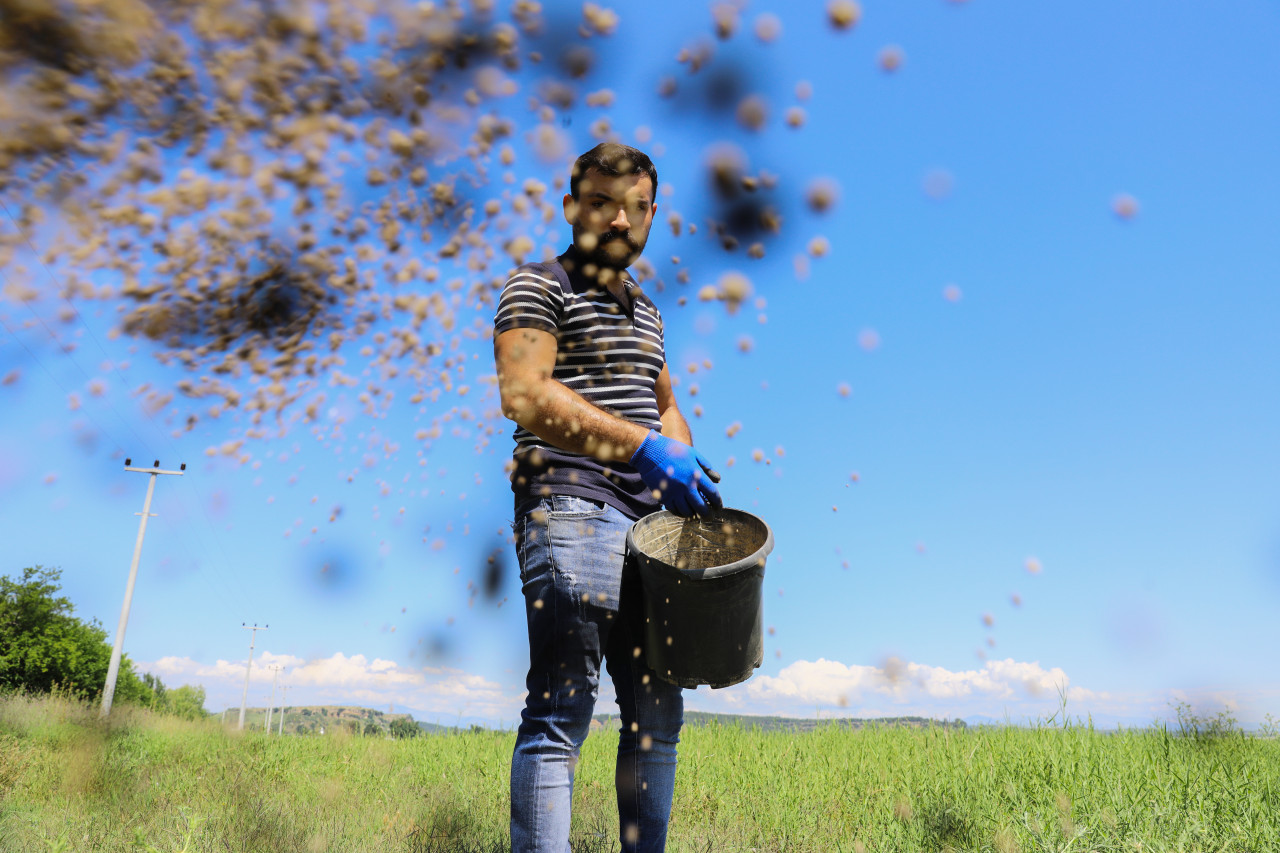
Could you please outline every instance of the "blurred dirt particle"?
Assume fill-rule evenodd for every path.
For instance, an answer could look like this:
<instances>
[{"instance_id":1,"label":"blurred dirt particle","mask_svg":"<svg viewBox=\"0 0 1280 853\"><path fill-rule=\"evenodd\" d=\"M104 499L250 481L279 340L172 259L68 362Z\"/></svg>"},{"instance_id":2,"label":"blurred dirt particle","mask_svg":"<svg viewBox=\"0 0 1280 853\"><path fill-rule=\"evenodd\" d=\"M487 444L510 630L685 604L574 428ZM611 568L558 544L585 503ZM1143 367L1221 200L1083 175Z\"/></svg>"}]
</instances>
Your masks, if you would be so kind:
<instances>
[{"instance_id":1,"label":"blurred dirt particle","mask_svg":"<svg viewBox=\"0 0 1280 853\"><path fill-rule=\"evenodd\" d=\"M811 210L817 213L827 213L839 199L839 184L832 178L819 178L811 182L806 189L806 202Z\"/></svg>"},{"instance_id":2,"label":"blurred dirt particle","mask_svg":"<svg viewBox=\"0 0 1280 853\"><path fill-rule=\"evenodd\" d=\"M888 45L879 52L877 60L880 67L885 73L893 73L899 70L905 61L905 55L902 49L896 45Z\"/></svg>"},{"instance_id":3,"label":"blurred dirt particle","mask_svg":"<svg viewBox=\"0 0 1280 853\"><path fill-rule=\"evenodd\" d=\"M711 10L716 37L722 40L727 40L735 34L740 23L740 10L736 4L729 2L719 2L712 5Z\"/></svg>"},{"instance_id":4,"label":"blurred dirt particle","mask_svg":"<svg viewBox=\"0 0 1280 853\"><path fill-rule=\"evenodd\" d=\"M861 9L858 3L853 0L830 0L827 5L827 15L829 23L836 29L842 31L847 30L855 26L861 18Z\"/></svg>"},{"instance_id":5,"label":"blurred dirt particle","mask_svg":"<svg viewBox=\"0 0 1280 853\"><path fill-rule=\"evenodd\" d=\"M506 549L499 549L490 554L486 559L482 575L482 591L486 597L492 599L497 597L505 580L506 566L505 559Z\"/></svg>"},{"instance_id":6,"label":"blurred dirt particle","mask_svg":"<svg viewBox=\"0 0 1280 853\"><path fill-rule=\"evenodd\" d=\"M949 171L942 169L935 169L926 173L922 182L922 188L927 196L936 200L946 199L952 192L954 188L954 179Z\"/></svg>"},{"instance_id":7,"label":"blurred dirt particle","mask_svg":"<svg viewBox=\"0 0 1280 853\"><path fill-rule=\"evenodd\" d=\"M1139 204L1136 198L1128 194L1123 193L1114 197L1112 201L1112 210L1115 215L1122 220L1129 220L1134 218L1139 212Z\"/></svg>"},{"instance_id":8,"label":"blurred dirt particle","mask_svg":"<svg viewBox=\"0 0 1280 853\"><path fill-rule=\"evenodd\" d=\"M763 128L767 119L768 110L764 99L757 95L750 95L742 100L737 107L736 115L738 123L748 130L758 131Z\"/></svg>"},{"instance_id":9,"label":"blurred dirt particle","mask_svg":"<svg viewBox=\"0 0 1280 853\"><path fill-rule=\"evenodd\" d=\"M782 21L777 16L770 13L764 13L757 16L754 25L754 32L757 39L764 43L771 43L779 38L782 34Z\"/></svg>"}]
</instances>

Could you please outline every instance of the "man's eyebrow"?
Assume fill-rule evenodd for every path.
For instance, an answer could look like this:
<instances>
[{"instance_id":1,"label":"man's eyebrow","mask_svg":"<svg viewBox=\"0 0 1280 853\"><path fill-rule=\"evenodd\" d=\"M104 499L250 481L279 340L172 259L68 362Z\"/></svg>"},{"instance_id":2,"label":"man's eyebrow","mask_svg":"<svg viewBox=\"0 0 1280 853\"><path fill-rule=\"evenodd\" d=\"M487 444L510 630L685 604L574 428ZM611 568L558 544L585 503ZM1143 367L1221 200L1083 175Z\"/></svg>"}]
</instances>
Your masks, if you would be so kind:
<instances>
[{"instance_id":1,"label":"man's eyebrow","mask_svg":"<svg viewBox=\"0 0 1280 853\"><path fill-rule=\"evenodd\" d=\"M587 198L592 200L597 199L602 199L608 201L615 201L619 200L612 195L602 190L596 190L587 194ZM637 200L650 205L653 201L647 196L642 196Z\"/></svg>"}]
</instances>

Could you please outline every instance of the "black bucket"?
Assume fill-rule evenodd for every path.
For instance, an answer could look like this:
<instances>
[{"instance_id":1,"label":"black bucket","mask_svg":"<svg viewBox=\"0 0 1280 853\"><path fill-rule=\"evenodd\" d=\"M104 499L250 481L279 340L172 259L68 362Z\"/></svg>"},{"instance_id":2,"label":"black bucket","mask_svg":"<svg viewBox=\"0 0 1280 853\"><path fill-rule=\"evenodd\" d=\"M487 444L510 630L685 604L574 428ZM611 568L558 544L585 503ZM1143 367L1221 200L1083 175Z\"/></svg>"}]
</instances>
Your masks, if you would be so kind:
<instances>
[{"instance_id":1,"label":"black bucket","mask_svg":"<svg viewBox=\"0 0 1280 853\"><path fill-rule=\"evenodd\" d=\"M770 527L759 517L736 509L722 509L707 517L683 518L665 510L646 516L633 525L627 536L627 556L638 565L644 593L646 663L666 682L690 689L705 684L717 689L746 681L763 662L762 589L765 561L774 544Z\"/></svg>"}]
</instances>

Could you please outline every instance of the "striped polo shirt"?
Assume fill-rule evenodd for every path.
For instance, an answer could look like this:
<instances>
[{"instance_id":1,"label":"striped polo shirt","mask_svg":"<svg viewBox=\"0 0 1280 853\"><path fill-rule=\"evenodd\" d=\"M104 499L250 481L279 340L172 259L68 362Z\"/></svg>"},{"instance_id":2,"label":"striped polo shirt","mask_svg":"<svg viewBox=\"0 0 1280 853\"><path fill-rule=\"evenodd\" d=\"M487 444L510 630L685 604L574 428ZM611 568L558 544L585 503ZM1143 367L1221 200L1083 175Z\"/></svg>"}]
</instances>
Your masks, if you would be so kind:
<instances>
[{"instance_id":1,"label":"striped polo shirt","mask_svg":"<svg viewBox=\"0 0 1280 853\"><path fill-rule=\"evenodd\" d=\"M573 247L554 261L521 265L504 285L495 316L495 336L513 328L536 328L556 335L558 352L552 376L601 410L647 428L662 431L654 385L665 364L663 325L657 306L636 287L631 287L632 315L606 289L576 270L577 251ZM602 501L637 519L661 508L636 471L624 462L603 463L590 456L566 451L546 442L519 425L514 434L512 485L517 505L530 498L554 495L569 495Z\"/></svg>"}]
</instances>

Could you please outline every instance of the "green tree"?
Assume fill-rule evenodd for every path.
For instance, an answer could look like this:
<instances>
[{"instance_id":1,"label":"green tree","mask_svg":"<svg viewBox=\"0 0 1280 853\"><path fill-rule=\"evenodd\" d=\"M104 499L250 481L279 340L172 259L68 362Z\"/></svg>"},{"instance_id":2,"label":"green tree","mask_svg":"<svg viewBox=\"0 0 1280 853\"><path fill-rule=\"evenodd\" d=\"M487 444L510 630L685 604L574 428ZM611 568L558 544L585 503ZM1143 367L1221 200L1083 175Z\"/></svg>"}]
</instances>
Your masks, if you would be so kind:
<instances>
[{"instance_id":1,"label":"green tree","mask_svg":"<svg viewBox=\"0 0 1280 853\"><path fill-rule=\"evenodd\" d=\"M421 732L420 727L416 725L411 718L405 717L401 717L393 720L390 725L390 732L396 739L408 739L418 736Z\"/></svg>"},{"instance_id":2,"label":"green tree","mask_svg":"<svg viewBox=\"0 0 1280 853\"><path fill-rule=\"evenodd\" d=\"M151 691L151 696L147 706L155 710L164 711L167 700L167 689L160 679L156 676L149 673L145 673L141 676L141 680Z\"/></svg>"},{"instance_id":3,"label":"green tree","mask_svg":"<svg viewBox=\"0 0 1280 853\"><path fill-rule=\"evenodd\" d=\"M111 654L106 631L95 621L86 623L72 615L74 609L69 599L58 595L61 570L38 566L24 568L20 581L0 576L0 689L23 689L34 692L49 692L56 687L86 699L100 694L104 687ZM116 699L149 704L153 697L153 689L137 676L126 656L122 656L115 695Z\"/></svg>"},{"instance_id":4,"label":"green tree","mask_svg":"<svg viewBox=\"0 0 1280 853\"><path fill-rule=\"evenodd\" d=\"M204 707L206 696L204 688L200 686L184 685L175 689L167 691L164 705L162 710L166 713L192 720L203 719L206 715Z\"/></svg>"}]
</instances>

